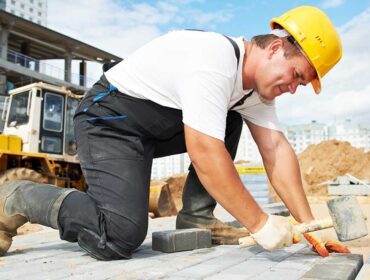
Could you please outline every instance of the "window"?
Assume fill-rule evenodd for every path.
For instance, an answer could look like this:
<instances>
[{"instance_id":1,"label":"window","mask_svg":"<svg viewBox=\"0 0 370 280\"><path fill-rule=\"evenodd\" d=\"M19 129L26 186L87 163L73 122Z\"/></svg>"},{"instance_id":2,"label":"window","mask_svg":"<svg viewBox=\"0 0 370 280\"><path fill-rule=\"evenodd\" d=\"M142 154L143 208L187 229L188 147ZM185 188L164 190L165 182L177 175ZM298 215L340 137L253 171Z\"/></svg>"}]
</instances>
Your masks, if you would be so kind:
<instances>
[{"instance_id":1,"label":"window","mask_svg":"<svg viewBox=\"0 0 370 280\"><path fill-rule=\"evenodd\" d=\"M64 101L63 96L55 94L50 93L46 93L45 95L45 99L43 117L43 129L46 130L57 132L61 132L63 127L64 105Z\"/></svg>"},{"instance_id":2,"label":"window","mask_svg":"<svg viewBox=\"0 0 370 280\"><path fill-rule=\"evenodd\" d=\"M41 25L41 21L39 20L36 22Z\"/></svg>"},{"instance_id":3,"label":"window","mask_svg":"<svg viewBox=\"0 0 370 280\"><path fill-rule=\"evenodd\" d=\"M30 1L30 3L33 3L35 1L31 0Z\"/></svg>"},{"instance_id":4,"label":"window","mask_svg":"<svg viewBox=\"0 0 370 280\"><path fill-rule=\"evenodd\" d=\"M24 14L22 13L20 13L20 17L24 18Z\"/></svg>"},{"instance_id":5,"label":"window","mask_svg":"<svg viewBox=\"0 0 370 280\"><path fill-rule=\"evenodd\" d=\"M62 149L62 142L60 138L59 137L43 136L41 139L41 147L42 151L46 152L55 153L61 153Z\"/></svg>"},{"instance_id":6,"label":"window","mask_svg":"<svg viewBox=\"0 0 370 280\"><path fill-rule=\"evenodd\" d=\"M33 11L33 8L31 7L30 6L29 10L32 14Z\"/></svg>"},{"instance_id":7,"label":"window","mask_svg":"<svg viewBox=\"0 0 370 280\"><path fill-rule=\"evenodd\" d=\"M17 1L13 0L11 2L12 5L15 5L17 3L15 2Z\"/></svg>"},{"instance_id":8,"label":"window","mask_svg":"<svg viewBox=\"0 0 370 280\"><path fill-rule=\"evenodd\" d=\"M28 106L30 97L30 93L28 92L23 92L13 95L11 98L10 113L9 111L8 126L11 127L15 127L20 125L27 124L29 120L28 110Z\"/></svg>"},{"instance_id":9,"label":"window","mask_svg":"<svg viewBox=\"0 0 370 280\"><path fill-rule=\"evenodd\" d=\"M43 14L40 12L38 12L38 15L41 16Z\"/></svg>"},{"instance_id":10,"label":"window","mask_svg":"<svg viewBox=\"0 0 370 280\"><path fill-rule=\"evenodd\" d=\"M23 10L25 6L24 5L24 4L21 4L20 6Z\"/></svg>"},{"instance_id":11,"label":"window","mask_svg":"<svg viewBox=\"0 0 370 280\"><path fill-rule=\"evenodd\" d=\"M42 7L42 3L40 1L38 4L39 7Z\"/></svg>"},{"instance_id":12,"label":"window","mask_svg":"<svg viewBox=\"0 0 370 280\"><path fill-rule=\"evenodd\" d=\"M65 138L65 152L68 154L73 155L77 153L76 141L74 137L73 121L73 117L79 103L77 99L68 98L67 101L66 121Z\"/></svg>"}]
</instances>

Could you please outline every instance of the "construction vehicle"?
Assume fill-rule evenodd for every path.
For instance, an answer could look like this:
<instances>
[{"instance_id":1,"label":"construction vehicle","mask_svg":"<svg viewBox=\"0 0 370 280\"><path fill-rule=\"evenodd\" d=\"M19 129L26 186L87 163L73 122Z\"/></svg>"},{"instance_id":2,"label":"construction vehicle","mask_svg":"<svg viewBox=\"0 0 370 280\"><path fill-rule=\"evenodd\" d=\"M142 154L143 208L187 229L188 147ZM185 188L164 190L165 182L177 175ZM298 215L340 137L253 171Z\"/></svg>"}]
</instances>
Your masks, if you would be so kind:
<instances>
[{"instance_id":1,"label":"construction vehicle","mask_svg":"<svg viewBox=\"0 0 370 280\"><path fill-rule=\"evenodd\" d=\"M83 96L75 94L64 88L38 82L11 90L5 101L1 118L4 123L3 133L0 137L0 184L10 180L29 180L41 183L49 183L60 187L75 188L81 191L86 191L88 187L83 176L78 159L73 127L73 117L79 102ZM150 187L150 196L149 211L153 213L155 217L173 215L177 212L173 203L168 184L159 184L153 180Z\"/></svg>"},{"instance_id":2,"label":"construction vehicle","mask_svg":"<svg viewBox=\"0 0 370 280\"><path fill-rule=\"evenodd\" d=\"M0 137L0 184L9 180L23 179L52 184L62 187L72 187L83 191L86 190L85 181L78 161L73 129L73 115L82 96L74 94L67 89L39 82L24 86L10 91L4 105L2 116L4 123L3 133Z\"/></svg>"}]
</instances>

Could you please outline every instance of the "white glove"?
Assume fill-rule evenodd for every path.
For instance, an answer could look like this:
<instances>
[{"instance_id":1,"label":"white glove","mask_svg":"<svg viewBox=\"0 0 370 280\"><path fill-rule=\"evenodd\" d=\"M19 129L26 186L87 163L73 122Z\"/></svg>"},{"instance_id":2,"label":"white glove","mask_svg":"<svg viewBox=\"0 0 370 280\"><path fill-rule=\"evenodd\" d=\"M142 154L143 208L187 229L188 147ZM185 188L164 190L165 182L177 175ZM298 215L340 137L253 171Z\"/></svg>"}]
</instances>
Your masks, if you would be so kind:
<instances>
[{"instance_id":1,"label":"white glove","mask_svg":"<svg viewBox=\"0 0 370 280\"><path fill-rule=\"evenodd\" d=\"M293 227L287 218L280 216L272 215L268 214L268 219L264 226L258 231L250 235L254 238L257 243L265 249L270 251L284 247L288 247L292 245L293 235L295 232Z\"/></svg>"}]
</instances>

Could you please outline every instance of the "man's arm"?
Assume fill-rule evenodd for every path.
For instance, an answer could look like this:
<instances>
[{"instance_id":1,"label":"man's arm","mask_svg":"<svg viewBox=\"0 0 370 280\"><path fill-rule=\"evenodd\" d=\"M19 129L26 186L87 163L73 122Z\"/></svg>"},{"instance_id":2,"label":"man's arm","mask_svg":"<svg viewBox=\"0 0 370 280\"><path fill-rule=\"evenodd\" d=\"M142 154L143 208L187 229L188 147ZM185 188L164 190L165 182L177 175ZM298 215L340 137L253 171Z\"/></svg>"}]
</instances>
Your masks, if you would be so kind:
<instances>
[{"instance_id":1,"label":"man's arm","mask_svg":"<svg viewBox=\"0 0 370 280\"><path fill-rule=\"evenodd\" d=\"M233 162L223 142L217 139L193 129L185 124L185 136L187 151L199 178L202 183L211 196L217 201L231 214L249 230L253 233L259 230L266 223L268 216L263 212L249 192L245 188L233 164Z\"/></svg>"},{"instance_id":2,"label":"man's arm","mask_svg":"<svg viewBox=\"0 0 370 280\"><path fill-rule=\"evenodd\" d=\"M295 219L299 222L308 222L314 219L303 188L298 161L296 156L291 146L282 132L269 129L258 126L248 121L246 122L257 145L261 154L266 171L270 181L275 190L287 207Z\"/></svg>"}]
</instances>

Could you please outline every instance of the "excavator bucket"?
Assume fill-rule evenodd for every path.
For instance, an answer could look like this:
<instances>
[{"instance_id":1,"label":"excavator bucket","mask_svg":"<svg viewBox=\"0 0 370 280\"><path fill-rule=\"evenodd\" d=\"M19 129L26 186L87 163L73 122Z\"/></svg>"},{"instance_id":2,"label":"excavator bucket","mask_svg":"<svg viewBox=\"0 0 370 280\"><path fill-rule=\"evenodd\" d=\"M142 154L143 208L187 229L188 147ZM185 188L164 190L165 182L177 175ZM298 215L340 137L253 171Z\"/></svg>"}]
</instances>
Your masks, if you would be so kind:
<instances>
[{"instance_id":1,"label":"excavator bucket","mask_svg":"<svg viewBox=\"0 0 370 280\"><path fill-rule=\"evenodd\" d=\"M176 215L177 211L169 187L169 185L165 182L157 180L152 180L150 187L149 208L149 212L153 213L155 217L162 217Z\"/></svg>"}]
</instances>

